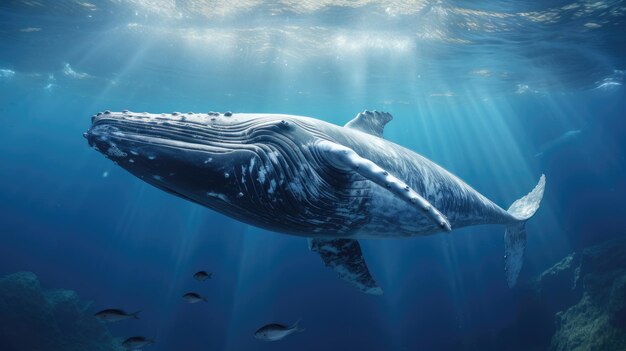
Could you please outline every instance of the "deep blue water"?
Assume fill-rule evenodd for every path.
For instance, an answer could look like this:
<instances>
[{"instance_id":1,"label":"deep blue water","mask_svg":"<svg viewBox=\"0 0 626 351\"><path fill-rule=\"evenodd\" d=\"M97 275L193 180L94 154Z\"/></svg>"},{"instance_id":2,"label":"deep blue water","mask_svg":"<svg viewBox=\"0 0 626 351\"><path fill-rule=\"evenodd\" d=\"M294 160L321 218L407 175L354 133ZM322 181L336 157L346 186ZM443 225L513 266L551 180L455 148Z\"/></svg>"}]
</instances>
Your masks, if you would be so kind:
<instances>
[{"instance_id":1,"label":"deep blue water","mask_svg":"<svg viewBox=\"0 0 626 351\"><path fill-rule=\"evenodd\" d=\"M142 309L141 320L109 325L114 336L147 335L158 340L149 350L453 350L480 338L495 349L497 335L525 312L519 286L509 290L503 272L503 226L468 227L446 234L403 240L362 241L369 267L386 294L378 297L365 295L337 278L307 246L306 240L254 228L151 187L90 149L81 134L90 126L89 116L104 109L161 112L209 111L272 112L311 116L342 125L363 109L380 109L395 115L384 131L387 139L414 150L445 167L504 208L529 191L544 172L548 183L541 209L527 225L528 243L520 287L572 251L624 234L626 227L626 120L626 95L623 84L626 67L626 5L621 1L493 1L419 1L411 4L355 2L353 7L326 2L208 2L166 1L157 6L140 0L123 2L103 1L2 1L0 14L0 276L22 270L36 273L44 286L72 289L97 308ZM300 318L306 331L272 344L254 339L253 332L267 322L293 323ZM207 304L186 305L179 296L194 289L210 297ZM536 157L543 147L572 129L582 132ZM196 283L190 276L199 269L214 271L212 281ZM540 330L516 330L516 335L533 335Z\"/></svg>"}]
</instances>

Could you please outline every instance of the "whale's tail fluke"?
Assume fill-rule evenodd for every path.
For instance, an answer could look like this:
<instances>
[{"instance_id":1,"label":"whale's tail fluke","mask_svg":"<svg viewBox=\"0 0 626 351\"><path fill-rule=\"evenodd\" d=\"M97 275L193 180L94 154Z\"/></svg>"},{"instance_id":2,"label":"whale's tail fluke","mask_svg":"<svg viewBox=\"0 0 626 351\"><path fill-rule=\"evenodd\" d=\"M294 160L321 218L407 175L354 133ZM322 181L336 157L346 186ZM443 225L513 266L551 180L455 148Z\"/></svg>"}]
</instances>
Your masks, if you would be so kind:
<instances>
[{"instance_id":1,"label":"whale's tail fluke","mask_svg":"<svg viewBox=\"0 0 626 351\"><path fill-rule=\"evenodd\" d=\"M530 193L514 202L507 211L514 219L518 220L508 225L507 225L504 237L505 245L505 270L508 286L512 287L515 285L523 263L523 256L526 244L526 234L525 225L526 221L532 217L539 207L542 199L545 187L545 175L542 175L538 183Z\"/></svg>"}]
</instances>

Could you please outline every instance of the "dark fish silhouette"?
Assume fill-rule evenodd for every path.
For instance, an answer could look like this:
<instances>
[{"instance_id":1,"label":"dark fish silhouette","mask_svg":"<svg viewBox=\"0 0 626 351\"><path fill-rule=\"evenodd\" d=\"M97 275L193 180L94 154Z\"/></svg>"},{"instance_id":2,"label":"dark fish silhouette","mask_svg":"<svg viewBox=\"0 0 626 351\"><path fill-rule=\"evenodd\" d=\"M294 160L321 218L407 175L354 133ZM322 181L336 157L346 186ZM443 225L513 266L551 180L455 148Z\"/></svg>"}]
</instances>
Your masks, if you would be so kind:
<instances>
[{"instance_id":1,"label":"dark fish silhouette","mask_svg":"<svg viewBox=\"0 0 626 351\"><path fill-rule=\"evenodd\" d=\"M185 294L184 293L183 298L184 300L190 303L196 303L201 301L208 302L208 298L202 296L197 293L193 292L189 292Z\"/></svg>"},{"instance_id":2,"label":"dark fish silhouette","mask_svg":"<svg viewBox=\"0 0 626 351\"><path fill-rule=\"evenodd\" d=\"M136 337L131 337L122 342L122 346L127 349L129 350L133 350L140 349L151 344L155 343L154 339L148 339L144 337L140 336L134 336Z\"/></svg>"},{"instance_id":3,"label":"dark fish silhouette","mask_svg":"<svg viewBox=\"0 0 626 351\"><path fill-rule=\"evenodd\" d=\"M208 273L205 271L198 271L200 272L196 272L193 276L196 280L201 281L202 281L213 278L212 277L212 272Z\"/></svg>"},{"instance_id":4,"label":"dark fish silhouette","mask_svg":"<svg viewBox=\"0 0 626 351\"><path fill-rule=\"evenodd\" d=\"M298 320L293 326L289 327L281 324L275 323L269 324L262 327L255 332L254 336L258 339L266 341L275 341L280 340L289 335L295 332L302 332L305 330L298 327L300 320Z\"/></svg>"},{"instance_id":5,"label":"dark fish silhouette","mask_svg":"<svg viewBox=\"0 0 626 351\"><path fill-rule=\"evenodd\" d=\"M137 311L132 313L128 313L120 309L105 309L93 315L98 319L107 322L115 322L128 319L139 319L138 314L141 311Z\"/></svg>"}]
</instances>

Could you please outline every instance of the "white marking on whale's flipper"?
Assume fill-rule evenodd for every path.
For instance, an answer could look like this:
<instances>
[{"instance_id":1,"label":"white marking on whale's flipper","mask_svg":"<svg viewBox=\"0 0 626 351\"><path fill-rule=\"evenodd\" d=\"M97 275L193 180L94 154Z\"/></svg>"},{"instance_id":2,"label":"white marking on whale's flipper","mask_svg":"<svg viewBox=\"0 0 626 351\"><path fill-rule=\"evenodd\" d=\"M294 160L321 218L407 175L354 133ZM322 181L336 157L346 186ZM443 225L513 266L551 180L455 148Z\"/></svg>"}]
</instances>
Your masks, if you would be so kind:
<instances>
[{"instance_id":1,"label":"white marking on whale's flipper","mask_svg":"<svg viewBox=\"0 0 626 351\"><path fill-rule=\"evenodd\" d=\"M374 110L375 111L369 111L365 111L360 113L353 119L343 126L346 127L359 130L363 132L383 138L383 133L384 127L387 123L393 119L392 115L388 113Z\"/></svg>"},{"instance_id":2,"label":"white marking on whale's flipper","mask_svg":"<svg viewBox=\"0 0 626 351\"><path fill-rule=\"evenodd\" d=\"M523 264L523 257L526 245L526 237L525 224L528 219L532 217L539 207L542 199L545 187L545 175L542 175L537 185L530 193L514 202L507 211L516 221L507 226L504 237L505 245L505 270L508 286L512 287L515 285Z\"/></svg>"},{"instance_id":3,"label":"white marking on whale's flipper","mask_svg":"<svg viewBox=\"0 0 626 351\"><path fill-rule=\"evenodd\" d=\"M358 241L350 239L309 239L309 249L319 254L325 265L332 268L338 274L340 278L351 283L365 293L373 295L383 295L383 290L377 284L371 275L362 254Z\"/></svg>"},{"instance_id":4,"label":"white marking on whale's flipper","mask_svg":"<svg viewBox=\"0 0 626 351\"><path fill-rule=\"evenodd\" d=\"M386 189L400 199L417 208L428 218L438 226L447 231L451 231L451 225L444 215L424 198L412 189L405 183L371 161L360 156L353 150L340 144L324 140L316 143L319 151L328 157L329 161L335 166L341 169L351 170Z\"/></svg>"}]
</instances>

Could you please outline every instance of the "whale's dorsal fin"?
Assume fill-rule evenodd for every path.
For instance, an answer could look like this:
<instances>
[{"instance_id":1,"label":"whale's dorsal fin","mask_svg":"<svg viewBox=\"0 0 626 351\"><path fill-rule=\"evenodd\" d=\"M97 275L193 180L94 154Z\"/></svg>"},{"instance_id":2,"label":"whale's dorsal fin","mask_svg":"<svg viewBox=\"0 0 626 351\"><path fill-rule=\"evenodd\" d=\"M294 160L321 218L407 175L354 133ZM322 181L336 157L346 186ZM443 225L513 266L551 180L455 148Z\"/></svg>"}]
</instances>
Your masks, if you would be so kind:
<instances>
[{"instance_id":1,"label":"whale's dorsal fin","mask_svg":"<svg viewBox=\"0 0 626 351\"><path fill-rule=\"evenodd\" d=\"M326 266L330 267L344 280L349 282L365 293L375 295L382 295L383 291L377 284L371 275L362 254L358 241L350 239L309 239L309 249L318 253Z\"/></svg>"},{"instance_id":2,"label":"whale's dorsal fin","mask_svg":"<svg viewBox=\"0 0 626 351\"><path fill-rule=\"evenodd\" d=\"M392 193L399 199L418 209L437 226L446 231L451 231L451 225L445 216L427 200L419 194L407 184L373 162L360 156L353 150L345 146L326 140L320 140L316 145L318 151L323 154L332 165L340 169L347 171L352 171L377 184Z\"/></svg>"},{"instance_id":3,"label":"whale's dorsal fin","mask_svg":"<svg viewBox=\"0 0 626 351\"><path fill-rule=\"evenodd\" d=\"M383 133L384 127L387 123L393 119L392 115L386 112L365 110L365 111L358 113L357 116L343 126L346 127L359 130L366 133L382 138L383 138Z\"/></svg>"}]
</instances>

